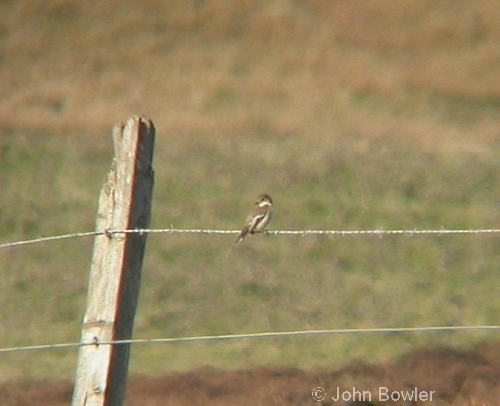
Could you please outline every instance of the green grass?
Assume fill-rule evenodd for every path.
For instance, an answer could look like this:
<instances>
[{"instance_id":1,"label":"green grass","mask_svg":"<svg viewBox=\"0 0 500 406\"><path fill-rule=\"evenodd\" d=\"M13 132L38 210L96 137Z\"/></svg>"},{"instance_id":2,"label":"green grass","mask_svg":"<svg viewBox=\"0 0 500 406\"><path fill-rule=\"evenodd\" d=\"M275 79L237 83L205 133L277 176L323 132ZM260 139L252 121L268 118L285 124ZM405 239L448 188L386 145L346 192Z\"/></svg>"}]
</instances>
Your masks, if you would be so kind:
<instances>
[{"instance_id":1,"label":"green grass","mask_svg":"<svg viewBox=\"0 0 500 406\"><path fill-rule=\"evenodd\" d=\"M0 39L7 45L0 76L5 88L0 101L0 219L1 242L93 230L98 194L112 159L111 126L132 114L144 113L152 117L157 127L152 227L239 229L259 192L271 193L277 207L270 229L381 229L498 228L499 222L500 168L498 134L498 69L492 61L498 60L498 8L494 0L484 0L457 10L454 1L441 2L437 11L414 4L410 10L392 2L315 4L310 7L276 0L253 5L214 1L190 10L181 2L157 2L102 10L99 19L82 2L12 9ZM497 324L500 301L496 292L497 236L252 236L236 247L234 235L152 234L148 239L135 332L136 339L311 329ZM0 347L79 341L93 240L85 238L0 250ZM291 365L311 369L363 358L371 362L391 358L418 347L445 344L464 348L495 337L485 332L353 335L134 346L131 371L147 373L192 369L207 364L227 369L260 365ZM73 377L76 351L63 350L0 355L0 380L19 378ZM474 26L473 11L482 18L484 28Z\"/></svg>"},{"instance_id":2,"label":"green grass","mask_svg":"<svg viewBox=\"0 0 500 406\"><path fill-rule=\"evenodd\" d=\"M136 338L175 337L309 329L498 324L497 309L500 304L495 291L496 264L499 260L495 237L475 236L304 236L253 236L234 247L234 236L154 234L149 235L135 333ZM271 229L334 229L493 228L499 219L494 204L498 190L499 162L469 153L422 152L389 139L371 142L371 154L356 152L356 142L342 141L342 145L328 150L289 140L287 146L270 146L269 155L247 163L237 155L214 150L211 141L199 142L196 156L181 146L176 152L185 162L162 171L161 163L169 160L157 155L153 227L238 228L260 189L271 192L276 202L276 214ZM84 307L91 248L90 238L22 247L1 251L4 276L0 285L2 314L2 346L12 346L77 341ZM137 346L133 349L132 370L143 373L190 369L207 363L226 368L273 364L311 368L345 362L353 358L386 359L418 346L445 344L468 346L489 337L486 333L402 334L327 336L311 338L247 340L213 343ZM36 174L52 162L51 170L43 174L44 183L27 182L15 191L21 196L32 196L31 208L44 215L33 219L33 210L20 212L16 222L32 225L14 233L6 217L2 217L2 230L13 239L92 229L97 187L108 165L93 166L94 159L84 160L85 150L74 151L84 173L92 172L93 181L79 186L80 190L59 189L60 185L70 185L74 174L53 163L70 162L42 145L25 162L16 159L15 172ZM19 367L2 371L2 376L42 376L46 370L54 367L58 374L71 377L74 367L74 351L32 353L21 356ZM266 182L244 181L249 171L267 171ZM83 216L73 216L84 204L71 198L77 194L90 202ZM23 156L22 146L11 143L11 154ZM36 367L24 368L24 357L36 363ZM248 169L243 173L231 169L242 165ZM7 181L7 190L16 181L14 176ZM277 157L285 149L285 157Z\"/></svg>"}]
</instances>

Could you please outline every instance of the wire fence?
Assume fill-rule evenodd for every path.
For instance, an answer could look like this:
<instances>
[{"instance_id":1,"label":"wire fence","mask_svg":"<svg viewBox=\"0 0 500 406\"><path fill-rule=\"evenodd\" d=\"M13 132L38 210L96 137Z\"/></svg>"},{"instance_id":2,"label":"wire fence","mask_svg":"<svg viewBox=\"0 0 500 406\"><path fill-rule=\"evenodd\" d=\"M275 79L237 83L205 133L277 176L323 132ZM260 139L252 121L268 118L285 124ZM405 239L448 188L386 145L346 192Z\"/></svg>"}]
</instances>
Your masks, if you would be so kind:
<instances>
[{"instance_id":1,"label":"wire fence","mask_svg":"<svg viewBox=\"0 0 500 406\"><path fill-rule=\"evenodd\" d=\"M169 338L119 340L115 341L99 342L96 337L92 342L64 343L0 348L0 353L9 353L29 351L76 348L86 346L137 344L165 344L195 342L205 342L242 339L256 339L309 336L351 334L388 333L415 333L473 331L500 331L500 325L485 325L465 326L435 326L413 327L367 328L308 330L218 335ZM456 235L467 235L500 234L500 229L448 229L442 228L422 230L416 229L406 230L402 229L398 230L288 230L263 231L264 234L280 236L284 235L307 236L317 235L350 236L374 236L401 235L412 236L433 235L437 236ZM238 234L241 230L201 229L187 229L168 228L164 229L107 230L103 231L79 232L4 243L0 244L0 249L13 248L33 244L50 242L67 239L105 235L109 237L122 234L151 234L155 233L172 234L205 234L209 235L226 234Z\"/></svg>"},{"instance_id":2,"label":"wire fence","mask_svg":"<svg viewBox=\"0 0 500 406\"><path fill-rule=\"evenodd\" d=\"M401 235L411 236L426 235L435 235L439 236L450 235L470 235L493 234L500 234L500 229L450 229L442 228L440 229L410 229L386 230L382 229L372 230L283 230L263 231L262 233L269 235L292 235L299 236L322 235L345 236L357 236L361 235L370 236ZM168 228L164 229L144 229L122 230L111 230L82 232L60 235L3 243L0 244L0 249L11 248L26 245L48 242L66 239L105 235L110 236L120 234L151 234L155 233L174 234L205 234L209 235L226 234L239 234L241 230L201 229L187 229Z\"/></svg>"},{"instance_id":3,"label":"wire fence","mask_svg":"<svg viewBox=\"0 0 500 406\"><path fill-rule=\"evenodd\" d=\"M357 334L378 333L411 333L442 332L500 330L500 326L490 325L480 325L476 326L441 326L419 327L373 328L329 329L321 330L307 330L255 333L184 337L170 338L120 340L98 342L96 336L92 342L66 343L41 345L18 347L4 348L0 348L0 353L7 353L40 350L46 350L68 348L74 348L86 346L114 345L135 344L155 344L220 341L226 340L245 339L257 339L287 337L316 336L323 335Z\"/></svg>"}]
</instances>

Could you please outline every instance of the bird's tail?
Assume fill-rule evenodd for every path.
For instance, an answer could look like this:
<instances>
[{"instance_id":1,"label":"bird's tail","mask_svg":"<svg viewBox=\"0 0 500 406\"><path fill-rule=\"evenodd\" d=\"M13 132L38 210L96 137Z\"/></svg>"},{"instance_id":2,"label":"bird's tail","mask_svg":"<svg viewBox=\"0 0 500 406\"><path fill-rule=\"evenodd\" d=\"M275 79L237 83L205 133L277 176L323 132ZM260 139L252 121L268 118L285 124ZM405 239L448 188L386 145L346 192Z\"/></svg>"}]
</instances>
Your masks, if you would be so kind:
<instances>
[{"instance_id":1,"label":"bird's tail","mask_svg":"<svg viewBox=\"0 0 500 406\"><path fill-rule=\"evenodd\" d=\"M235 243L235 244L239 244L248 233L249 231L249 226L245 226L240 233Z\"/></svg>"}]
</instances>

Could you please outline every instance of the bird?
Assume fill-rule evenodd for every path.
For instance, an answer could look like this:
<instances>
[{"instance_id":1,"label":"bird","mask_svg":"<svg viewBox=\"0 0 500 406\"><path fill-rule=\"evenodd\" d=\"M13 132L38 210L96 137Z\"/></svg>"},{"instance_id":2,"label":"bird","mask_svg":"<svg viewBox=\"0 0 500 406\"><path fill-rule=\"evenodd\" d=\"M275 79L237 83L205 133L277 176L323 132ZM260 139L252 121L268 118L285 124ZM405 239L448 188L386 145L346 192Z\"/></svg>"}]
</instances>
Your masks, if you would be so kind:
<instances>
[{"instance_id":1,"label":"bird","mask_svg":"<svg viewBox=\"0 0 500 406\"><path fill-rule=\"evenodd\" d=\"M251 213L247 217L244 225L235 243L239 244L248 233L253 234L257 232L262 232L271 220L273 211L273 202L271 198L268 194L260 194L255 203L255 207Z\"/></svg>"}]
</instances>

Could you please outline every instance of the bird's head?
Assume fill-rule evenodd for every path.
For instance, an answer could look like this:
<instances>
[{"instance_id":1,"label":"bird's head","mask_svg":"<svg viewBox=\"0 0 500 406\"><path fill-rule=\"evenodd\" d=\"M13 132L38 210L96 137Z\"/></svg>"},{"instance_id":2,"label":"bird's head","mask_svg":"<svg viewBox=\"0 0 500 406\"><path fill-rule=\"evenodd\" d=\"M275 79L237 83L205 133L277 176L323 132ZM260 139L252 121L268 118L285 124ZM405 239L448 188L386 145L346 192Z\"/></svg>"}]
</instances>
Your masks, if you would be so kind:
<instances>
[{"instance_id":1,"label":"bird's head","mask_svg":"<svg viewBox=\"0 0 500 406\"><path fill-rule=\"evenodd\" d=\"M261 194L256 201L255 204L259 206L263 206L267 205L272 204L272 200L270 196L267 194Z\"/></svg>"}]
</instances>

